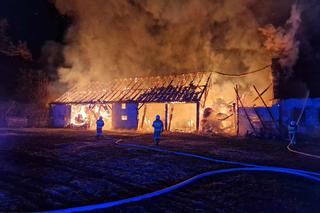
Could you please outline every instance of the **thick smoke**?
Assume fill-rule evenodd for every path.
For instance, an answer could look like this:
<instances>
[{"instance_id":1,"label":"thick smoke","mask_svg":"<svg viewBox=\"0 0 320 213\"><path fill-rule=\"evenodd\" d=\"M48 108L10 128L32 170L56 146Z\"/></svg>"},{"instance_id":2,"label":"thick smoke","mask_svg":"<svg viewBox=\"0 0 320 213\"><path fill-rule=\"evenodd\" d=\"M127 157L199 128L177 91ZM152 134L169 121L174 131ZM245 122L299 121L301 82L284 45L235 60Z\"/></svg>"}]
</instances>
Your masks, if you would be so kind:
<instances>
[{"instance_id":1,"label":"thick smoke","mask_svg":"<svg viewBox=\"0 0 320 213\"><path fill-rule=\"evenodd\" d=\"M301 13L302 13L301 9L296 6L298 5L292 5L291 15L286 24L285 28L281 27L276 28L272 25L269 25L264 28L260 29L262 33L266 38L266 40L264 43L265 48L271 52L274 55L281 58L280 61L281 65L285 68L289 68L291 70L296 63L298 59L299 55L299 48L300 42L296 39L301 22Z\"/></svg>"},{"instance_id":2,"label":"thick smoke","mask_svg":"<svg viewBox=\"0 0 320 213\"><path fill-rule=\"evenodd\" d=\"M271 58L275 56L273 49L275 38L287 44L280 51L284 62L290 66L294 65L299 53L299 44L295 36L300 24L300 8L294 5L295 0L273 1L247 0L86 0L56 0L55 4L61 13L72 16L75 23L69 28L65 38L67 45L64 50L65 59L68 66L59 70L60 80L71 85L94 80L107 80L117 77L123 77L201 71L215 71L238 74L266 66L271 63ZM234 99L233 85L238 84L246 92L254 84L262 90L271 83L270 69L243 78L228 78L214 74L215 98ZM270 35L270 31L275 32Z\"/></svg>"}]
</instances>

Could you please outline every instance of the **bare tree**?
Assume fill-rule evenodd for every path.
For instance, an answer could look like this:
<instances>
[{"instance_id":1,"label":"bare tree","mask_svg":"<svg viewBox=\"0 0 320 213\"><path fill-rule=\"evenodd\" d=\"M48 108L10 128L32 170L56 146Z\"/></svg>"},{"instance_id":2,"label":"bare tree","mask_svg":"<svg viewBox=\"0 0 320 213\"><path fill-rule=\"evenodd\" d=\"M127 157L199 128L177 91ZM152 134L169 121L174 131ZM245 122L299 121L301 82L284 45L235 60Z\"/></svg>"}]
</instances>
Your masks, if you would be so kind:
<instances>
[{"instance_id":1,"label":"bare tree","mask_svg":"<svg viewBox=\"0 0 320 213\"><path fill-rule=\"evenodd\" d=\"M19 42L14 43L8 34L8 27L9 25L7 20L5 19L0 19L0 53L2 53L8 56L17 56L22 58L26 60L32 60L32 55L30 51L27 46L27 43L22 41L17 41Z\"/></svg>"},{"instance_id":2,"label":"bare tree","mask_svg":"<svg viewBox=\"0 0 320 213\"><path fill-rule=\"evenodd\" d=\"M17 100L25 102L30 102L39 104L43 106L47 104L49 96L49 92L48 90L49 86L49 82L47 74L46 74L40 70L25 69L21 69L17 79L16 98Z\"/></svg>"}]
</instances>

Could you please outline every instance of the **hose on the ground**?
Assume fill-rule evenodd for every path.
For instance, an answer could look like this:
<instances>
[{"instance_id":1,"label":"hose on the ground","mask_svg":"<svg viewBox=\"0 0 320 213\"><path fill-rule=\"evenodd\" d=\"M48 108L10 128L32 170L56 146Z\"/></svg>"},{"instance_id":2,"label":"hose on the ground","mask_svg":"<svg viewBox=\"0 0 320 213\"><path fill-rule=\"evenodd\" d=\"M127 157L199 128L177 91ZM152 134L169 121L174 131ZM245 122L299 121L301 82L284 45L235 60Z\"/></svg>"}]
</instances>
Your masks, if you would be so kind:
<instances>
[{"instance_id":1,"label":"hose on the ground","mask_svg":"<svg viewBox=\"0 0 320 213\"><path fill-rule=\"evenodd\" d=\"M293 175L305 178L309 180L317 182L320 184L320 173L308 171L277 167L260 166L253 164L248 164L239 162L231 161L220 160L203 156L193 154L189 153L172 151L149 147L140 145L132 144L120 144L121 140L117 140L115 143L118 145L123 146L132 147L173 154L182 156L186 156L219 163L229 164L231 165L246 166L243 168L236 168L217 170L206 172L192 177L184 181L169 187L153 192L125 199L98 204L71 208L59 210L47 211L48 212L60 213L79 212L84 212L98 210L106 209L126 204L137 202L156 197L163 195L181 188L203 178L216 175L246 171L247 172L269 172L287 174Z\"/></svg>"},{"instance_id":2,"label":"hose on the ground","mask_svg":"<svg viewBox=\"0 0 320 213\"><path fill-rule=\"evenodd\" d=\"M307 174L320 177L320 173L303 170L286 168L280 167L263 166L261 165L251 164L233 161L221 160L204 156L199 155L195 154L177 151L174 151L166 150L154 147L150 147L141 145L133 144L123 144L119 143L123 140L118 140L115 142L117 145L131 147L142 149L143 149L165 153L178 155L182 156L191 157L199 159L213 162L218 163L233 165L237 166L252 167L262 167L267 168L284 169L293 171Z\"/></svg>"},{"instance_id":3,"label":"hose on the ground","mask_svg":"<svg viewBox=\"0 0 320 213\"><path fill-rule=\"evenodd\" d=\"M293 146L293 142L295 139L295 134L290 141L286 148L287 148L288 151L298 154L306 156L315 158L320 159L320 156L316 155L303 152L298 151L291 148L292 144ZM301 120L306 107L307 102L309 98L310 92L308 89L303 105L303 106L297 121L296 120L296 125L298 125L299 124Z\"/></svg>"},{"instance_id":4,"label":"hose on the ground","mask_svg":"<svg viewBox=\"0 0 320 213\"><path fill-rule=\"evenodd\" d=\"M307 153L294 150L290 147L290 143L287 147L287 149L291 152L298 154L300 154L306 156L315 158L320 159L320 156L312 154Z\"/></svg>"},{"instance_id":5,"label":"hose on the ground","mask_svg":"<svg viewBox=\"0 0 320 213\"><path fill-rule=\"evenodd\" d=\"M207 172L194 176L191 178L172 186L153 192L138 196L120 200L108 202L100 204L78 207L65 209L63 210L51 211L49 212L63 213L80 212L84 212L100 210L118 206L126 204L131 203L137 202L156 197L163 195L181 188L203 178L221 174L225 174L245 171L248 172L254 172L258 171L263 172L269 172L289 174L306 178L320 183L320 178L301 173L288 170L272 168L268 168L260 167L250 168L246 167L244 168L236 168L217 170Z\"/></svg>"}]
</instances>

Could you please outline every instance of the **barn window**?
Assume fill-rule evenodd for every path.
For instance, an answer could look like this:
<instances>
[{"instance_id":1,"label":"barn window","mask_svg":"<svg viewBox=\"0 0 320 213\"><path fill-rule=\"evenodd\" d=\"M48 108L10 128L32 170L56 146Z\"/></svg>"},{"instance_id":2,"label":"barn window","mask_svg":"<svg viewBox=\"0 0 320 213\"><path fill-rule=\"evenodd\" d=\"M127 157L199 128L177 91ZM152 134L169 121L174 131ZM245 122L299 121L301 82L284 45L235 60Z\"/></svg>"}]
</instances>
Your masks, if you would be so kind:
<instances>
[{"instance_id":1,"label":"barn window","mask_svg":"<svg viewBox=\"0 0 320 213\"><path fill-rule=\"evenodd\" d=\"M122 103L121 106L122 109L126 109L126 103Z\"/></svg>"},{"instance_id":2,"label":"barn window","mask_svg":"<svg viewBox=\"0 0 320 213\"><path fill-rule=\"evenodd\" d=\"M292 120L294 121L298 121L299 117L302 112L302 108L294 108L292 112ZM305 124L306 120L306 118L305 109L301 117L300 124Z\"/></svg>"},{"instance_id":3,"label":"barn window","mask_svg":"<svg viewBox=\"0 0 320 213\"><path fill-rule=\"evenodd\" d=\"M122 115L121 118L121 120L126 121L127 119L127 115Z\"/></svg>"}]
</instances>

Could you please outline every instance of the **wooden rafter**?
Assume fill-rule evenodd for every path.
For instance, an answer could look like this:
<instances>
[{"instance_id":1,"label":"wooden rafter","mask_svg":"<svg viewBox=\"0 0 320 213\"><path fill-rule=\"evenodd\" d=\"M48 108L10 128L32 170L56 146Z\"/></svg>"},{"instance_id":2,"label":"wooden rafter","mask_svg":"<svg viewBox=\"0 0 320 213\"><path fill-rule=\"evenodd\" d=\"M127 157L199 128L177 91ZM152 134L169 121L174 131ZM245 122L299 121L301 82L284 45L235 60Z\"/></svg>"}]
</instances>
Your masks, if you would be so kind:
<instances>
[{"instance_id":1,"label":"wooden rafter","mask_svg":"<svg viewBox=\"0 0 320 213\"><path fill-rule=\"evenodd\" d=\"M164 76L157 76L133 78L117 79L107 82L94 82L84 86L74 86L54 102L51 104L83 104L98 103L103 104L119 102L157 103L184 102L196 103L200 101L209 83L208 79L211 77L211 73L207 72L200 73L179 74Z\"/></svg>"}]
</instances>

